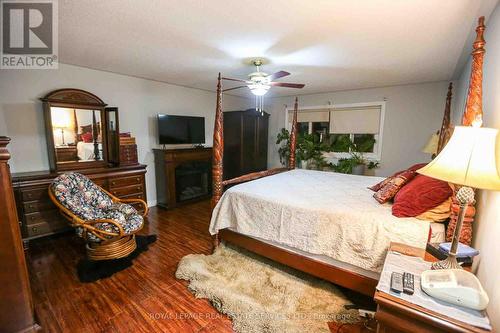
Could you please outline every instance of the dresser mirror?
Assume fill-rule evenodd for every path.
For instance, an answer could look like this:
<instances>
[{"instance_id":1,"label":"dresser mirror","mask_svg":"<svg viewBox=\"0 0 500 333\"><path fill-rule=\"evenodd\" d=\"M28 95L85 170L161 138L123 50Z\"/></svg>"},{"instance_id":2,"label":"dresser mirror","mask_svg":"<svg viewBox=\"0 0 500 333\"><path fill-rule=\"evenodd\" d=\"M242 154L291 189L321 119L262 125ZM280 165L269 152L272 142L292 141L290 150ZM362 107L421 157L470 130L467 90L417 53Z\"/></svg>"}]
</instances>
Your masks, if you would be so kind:
<instances>
[{"instance_id":1,"label":"dresser mirror","mask_svg":"<svg viewBox=\"0 0 500 333\"><path fill-rule=\"evenodd\" d=\"M117 116L111 117L105 113L105 103L98 97L88 92L77 89L62 89L51 92L42 99L44 105L45 123L50 164L51 170L69 170L93 168L107 166L109 150L108 142L109 134L116 137L118 129ZM115 150L111 159L115 160ZM108 134L108 127L113 133Z\"/></svg>"}]
</instances>

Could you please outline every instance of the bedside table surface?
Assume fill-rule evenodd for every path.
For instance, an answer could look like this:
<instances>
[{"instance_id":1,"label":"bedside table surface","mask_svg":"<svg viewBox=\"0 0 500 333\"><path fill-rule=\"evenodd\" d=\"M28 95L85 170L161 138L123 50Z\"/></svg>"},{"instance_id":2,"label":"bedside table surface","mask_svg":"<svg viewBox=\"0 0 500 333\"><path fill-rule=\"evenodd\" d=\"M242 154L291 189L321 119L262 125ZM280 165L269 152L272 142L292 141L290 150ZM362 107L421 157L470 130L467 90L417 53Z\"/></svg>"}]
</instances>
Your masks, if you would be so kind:
<instances>
[{"instance_id":1,"label":"bedside table surface","mask_svg":"<svg viewBox=\"0 0 500 333\"><path fill-rule=\"evenodd\" d=\"M376 291L374 298L378 305L376 316L379 326L378 332L410 332L414 333L461 332L494 333L494 330L490 331L475 327L440 314L381 291ZM439 261L425 250L398 243L391 243L389 250L410 256L420 257L427 261Z\"/></svg>"}]
</instances>

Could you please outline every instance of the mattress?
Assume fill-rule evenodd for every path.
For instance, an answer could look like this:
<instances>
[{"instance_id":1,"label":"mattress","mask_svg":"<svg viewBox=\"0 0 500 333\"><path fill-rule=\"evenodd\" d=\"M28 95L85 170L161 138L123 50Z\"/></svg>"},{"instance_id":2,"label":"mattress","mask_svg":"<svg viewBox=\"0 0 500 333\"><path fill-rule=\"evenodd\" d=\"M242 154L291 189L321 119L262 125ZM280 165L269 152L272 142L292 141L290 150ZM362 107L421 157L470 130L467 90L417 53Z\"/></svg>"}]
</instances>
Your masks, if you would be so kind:
<instances>
[{"instance_id":1,"label":"mattress","mask_svg":"<svg viewBox=\"0 0 500 333\"><path fill-rule=\"evenodd\" d=\"M397 218L392 215L390 204L381 205L372 198L373 192L366 188L378 182L383 178L351 175L298 169L263 178L235 186L226 191L214 210L209 230L211 234L216 234L220 229L228 228L251 237L258 238L314 255L324 256L371 272L380 273L390 242L398 242L421 248L425 248L429 233L430 222L411 218Z\"/></svg>"}]
</instances>

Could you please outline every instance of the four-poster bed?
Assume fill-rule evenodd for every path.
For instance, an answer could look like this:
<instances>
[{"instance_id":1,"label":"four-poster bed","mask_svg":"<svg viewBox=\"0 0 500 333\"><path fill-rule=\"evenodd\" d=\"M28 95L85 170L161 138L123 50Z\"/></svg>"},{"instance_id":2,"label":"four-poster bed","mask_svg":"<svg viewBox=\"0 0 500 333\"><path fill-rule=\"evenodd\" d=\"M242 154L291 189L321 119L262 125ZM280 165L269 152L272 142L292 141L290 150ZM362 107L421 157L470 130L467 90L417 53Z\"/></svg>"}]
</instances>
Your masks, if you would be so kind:
<instances>
[{"instance_id":1,"label":"four-poster bed","mask_svg":"<svg viewBox=\"0 0 500 333\"><path fill-rule=\"evenodd\" d=\"M392 232L400 232L395 239L407 238L410 245L421 242L426 224L422 220L418 223L408 218L401 218L396 223L392 214L387 214L387 205L379 205L378 210L366 198L366 194L356 190L355 186L366 188L363 182L371 178L334 174L324 175L320 172L295 170L295 150L296 144L298 99L295 100L290 140L290 154L288 168L278 168L244 175L233 179L223 180L223 155L224 141L223 137L222 82L224 78L219 74L217 88L217 98L213 146L213 175L212 220L210 232L214 235L214 247L218 246L220 241L228 242L283 264L369 296L374 295L378 274L370 274L376 264L370 257L370 249L380 251L380 245L392 237ZM360 256L358 263L352 265L343 260L325 260L316 253L312 254L302 250L304 248L319 248L317 239L300 238L301 247L290 246L289 238L294 238L293 234L282 236L283 232L314 224L312 234L332 243L341 239L331 230L336 230L343 235L351 231L341 224L332 227L332 212L327 212L329 203L318 196L313 198L319 202L305 201L299 202L297 192L297 182L304 184L307 177L312 181L312 187L331 186L333 191L338 187L342 193L352 194L361 200L358 204L368 211L370 216L364 215L347 199L337 196L331 203L340 205L334 209L336 214L345 218L350 217L349 225L374 227L362 238L369 244L346 244L354 248ZM484 18L480 18L473 54L473 63L468 97L462 125L470 125L481 118L481 96L482 64L484 52ZM439 151L446 143L450 135L451 87L450 83L439 141ZM250 230L252 225L262 228L266 228L277 235L266 239L255 232L250 236L240 230ZM311 207L318 210L319 222L307 218L308 214L315 214ZM231 188L221 201L225 186L241 184ZM283 230L283 224L295 220L295 225L287 226ZM242 225L236 226L232 220L239 220ZM385 236L384 240L377 240L378 235ZM401 232L394 225L407 230ZM277 242L283 236L284 243ZM384 252L389 247L387 242ZM238 216L238 210L243 216ZM300 226L301 218L304 223Z\"/></svg>"}]
</instances>

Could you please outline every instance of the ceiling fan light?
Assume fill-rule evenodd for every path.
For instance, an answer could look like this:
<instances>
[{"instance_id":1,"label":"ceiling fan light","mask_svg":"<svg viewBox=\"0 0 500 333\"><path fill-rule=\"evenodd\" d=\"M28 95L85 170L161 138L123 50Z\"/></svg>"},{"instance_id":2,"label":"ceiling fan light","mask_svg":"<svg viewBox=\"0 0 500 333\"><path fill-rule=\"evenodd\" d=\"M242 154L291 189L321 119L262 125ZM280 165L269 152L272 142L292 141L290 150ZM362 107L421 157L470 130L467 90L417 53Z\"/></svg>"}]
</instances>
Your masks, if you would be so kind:
<instances>
[{"instance_id":1,"label":"ceiling fan light","mask_svg":"<svg viewBox=\"0 0 500 333\"><path fill-rule=\"evenodd\" d=\"M269 85L255 84L250 84L248 86L253 94L257 96L262 96L266 94L270 88L270 86Z\"/></svg>"}]
</instances>

